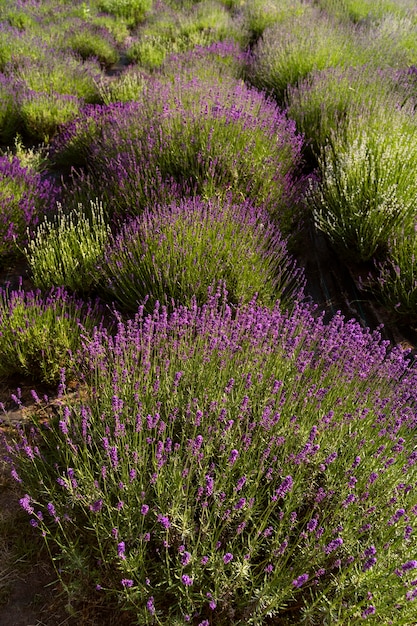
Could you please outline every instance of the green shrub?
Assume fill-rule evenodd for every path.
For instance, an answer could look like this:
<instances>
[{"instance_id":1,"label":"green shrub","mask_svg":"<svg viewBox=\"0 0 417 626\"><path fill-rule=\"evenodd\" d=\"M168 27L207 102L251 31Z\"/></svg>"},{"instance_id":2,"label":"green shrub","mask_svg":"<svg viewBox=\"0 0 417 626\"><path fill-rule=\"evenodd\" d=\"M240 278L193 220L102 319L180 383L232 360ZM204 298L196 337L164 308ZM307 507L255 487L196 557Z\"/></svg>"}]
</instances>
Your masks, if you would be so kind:
<instances>
[{"instance_id":1,"label":"green shrub","mask_svg":"<svg viewBox=\"0 0 417 626\"><path fill-rule=\"evenodd\" d=\"M389 311L396 322L414 326L417 321L417 239L415 227L411 224L404 228L397 228L390 240L386 259L377 264L375 271L364 284Z\"/></svg>"},{"instance_id":2,"label":"green shrub","mask_svg":"<svg viewBox=\"0 0 417 626\"><path fill-rule=\"evenodd\" d=\"M248 66L247 75L248 80L257 87L273 94L279 102L282 102L288 85L294 85L313 71L321 70L331 67L347 67L358 63L358 46L351 31L334 22L310 6L305 11L301 16L290 16L281 22L265 29L263 36L255 47L253 56Z\"/></svg>"},{"instance_id":3,"label":"green shrub","mask_svg":"<svg viewBox=\"0 0 417 626\"><path fill-rule=\"evenodd\" d=\"M409 85L406 76L400 77L397 72L389 69L377 71L371 66L353 68L331 68L321 71L313 72L295 86L288 87L286 98L288 114L290 118L295 120L299 131L303 136L315 160L330 137L342 131L344 124L363 115L371 116L373 110L376 117L384 107L392 111L394 115L398 106L414 100L413 87Z\"/></svg>"},{"instance_id":4,"label":"green shrub","mask_svg":"<svg viewBox=\"0 0 417 626\"><path fill-rule=\"evenodd\" d=\"M244 23L250 34L250 41L255 42L261 37L266 29L291 17L302 15L308 9L308 5L301 0L282 0L279 2L274 2L270 0L251 0L244 2L243 7Z\"/></svg>"},{"instance_id":5,"label":"green shrub","mask_svg":"<svg viewBox=\"0 0 417 626\"><path fill-rule=\"evenodd\" d=\"M66 38L66 46L76 53L80 55L82 59L86 60L91 58L95 58L102 64L106 66L110 66L118 61L119 57L119 54L114 45L113 45L104 37L99 34L84 29Z\"/></svg>"},{"instance_id":6,"label":"green shrub","mask_svg":"<svg viewBox=\"0 0 417 626\"><path fill-rule=\"evenodd\" d=\"M22 81L29 90L50 95L62 94L75 96L87 103L96 103L100 101L98 86L102 73L98 64L91 60L83 63L72 54L59 52L54 55L49 55L47 59L28 60L20 65L14 73L15 80Z\"/></svg>"},{"instance_id":7,"label":"green shrub","mask_svg":"<svg viewBox=\"0 0 417 626\"><path fill-rule=\"evenodd\" d=\"M339 18L347 19L355 23L364 22L372 22L391 14L399 16L405 16L409 11L414 9L414 3L410 0L318 0L318 4L333 15Z\"/></svg>"},{"instance_id":8,"label":"green shrub","mask_svg":"<svg viewBox=\"0 0 417 626\"><path fill-rule=\"evenodd\" d=\"M147 77L145 73L134 66L127 68L117 76L109 80L102 80L99 86L100 90L100 98L106 105L119 102L133 102L139 100L143 97L143 93L145 89Z\"/></svg>"}]
</instances>

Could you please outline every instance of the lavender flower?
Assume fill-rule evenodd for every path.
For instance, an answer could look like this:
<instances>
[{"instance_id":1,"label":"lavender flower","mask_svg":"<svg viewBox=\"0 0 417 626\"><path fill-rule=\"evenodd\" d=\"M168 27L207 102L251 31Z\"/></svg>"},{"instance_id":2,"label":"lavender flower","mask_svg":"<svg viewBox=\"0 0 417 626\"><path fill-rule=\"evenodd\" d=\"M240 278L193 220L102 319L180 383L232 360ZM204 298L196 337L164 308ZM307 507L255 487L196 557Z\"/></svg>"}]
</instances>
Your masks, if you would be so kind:
<instances>
[{"instance_id":1,"label":"lavender flower","mask_svg":"<svg viewBox=\"0 0 417 626\"><path fill-rule=\"evenodd\" d=\"M326 554L330 554L332 552L336 550L342 545L343 545L343 540L340 536L329 543L329 544L324 547L324 551Z\"/></svg>"},{"instance_id":2,"label":"lavender flower","mask_svg":"<svg viewBox=\"0 0 417 626\"><path fill-rule=\"evenodd\" d=\"M165 529L169 529L171 527L171 523L168 517L161 514L158 514L157 520Z\"/></svg>"},{"instance_id":3,"label":"lavender flower","mask_svg":"<svg viewBox=\"0 0 417 626\"><path fill-rule=\"evenodd\" d=\"M304 573L296 578L296 579L292 581L293 586L297 588L299 588L305 584L309 578L309 574L308 573Z\"/></svg>"}]
</instances>

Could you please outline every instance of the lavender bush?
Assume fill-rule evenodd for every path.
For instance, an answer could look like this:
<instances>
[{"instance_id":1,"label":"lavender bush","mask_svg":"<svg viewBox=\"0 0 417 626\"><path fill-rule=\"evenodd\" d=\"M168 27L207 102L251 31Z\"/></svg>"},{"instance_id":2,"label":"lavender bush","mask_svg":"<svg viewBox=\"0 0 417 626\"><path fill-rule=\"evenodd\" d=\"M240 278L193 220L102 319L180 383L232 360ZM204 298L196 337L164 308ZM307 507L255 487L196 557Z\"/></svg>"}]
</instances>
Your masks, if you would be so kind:
<instances>
[{"instance_id":1,"label":"lavender bush","mask_svg":"<svg viewBox=\"0 0 417 626\"><path fill-rule=\"evenodd\" d=\"M51 211L56 191L54 184L42 175L30 168L22 166L18 157L14 156L0 156L0 258L20 253L18 249L26 244L28 235L34 231L42 215Z\"/></svg>"},{"instance_id":2,"label":"lavender bush","mask_svg":"<svg viewBox=\"0 0 417 626\"><path fill-rule=\"evenodd\" d=\"M112 239L105 254L101 269L103 283L110 296L115 299L127 310L136 311L139 304L146 303L147 310L153 310L156 301L168 304L172 301L188 305L194 297L200 304L206 300L208 287L219 280L224 280L230 301L236 304L242 301L249 302L257 293L259 302L271 305L279 298L282 306L292 306L296 300L302 298L303 276L288 253L286 243L266 212L248 203L234 204L231 200L203 202L198 198L191 198L147 211L140 217L126 224L119 235Z\"/></svg>"},{"instance_id":3,"label":"lavender bush","mask_svg":"<svg viewBox=\"0 0 417 626\"><path fill-rule=\"evenodd\" d=\"M222 4L208 0L192 6L188 11L169 11L156 7L154 19L148 19L138 33L138 38L132 42L127 51L128 58L146 69L154 69L162 65L167 55L183 53L197 46L206 47L213 43L227 39L232 40L242 40L243 36L241 26L235 23L230 14Z\"/></svg>"},{"instance_id":4,"label":"lavender bush","mask_svg":"<svg viewBox=\"0 0 417 626\"><path fill-rule=\"evenodd\" d=\"M152 0L98 0L97 4L98 10L114 15L118 18L122 18L132 27L143 21L147 13L152 7Z\"/></svg>"},{"instance_id":5,"label":"lavender bush","mask_svg":"<svg viewBox=\"0 0 417 626\"><path fill-rule=\"evenodd\" d=\"M301 15L291 15L286 19L266 28L261 39L255 47L248 64L247 79L257 87L273 94L279 103L283 101L288 85L294 85L313 71L321 70L331 67L347 67L358 63L359 53L358 46L352 31L343 27L327 16L323 14L314 6L308 6Z\"/></svg>"},{"instance_id":6,"label":"lavender bush","mask_svg":"<svg viewBox=\"0 0 417 626\"><path fill-rule=\"evenodd\" d=\"M104 29L95 29L83 27L80 25L75 32L73 32L65 37L65 46L85 60L93 58L98 60L101 65L109 67L118 61L120 55L116 47L115 43Z\"/></svg>"},{"instance_id":7,"label":"lavender bush","mask_svg":"<svg viewBox=\"0 0 417 626\"><path fill-rule=\"evenodd\" d=\"M74 180L73 189L84 190L88 198L105 197L119 215L140 213L150 201L162 201L158 195L165 184L173 182L187 193L191 191L207 198L231 193L237 198L248 198L259 204L265 203L281 223L293 220L294 193L297 188L295 174L301 161L302 138L295 133L294 125L276 105L262 94L230 78L223 82L194 79L190 81L177 77L173 85L169 79L149 81L139 102L92 109L68 127L51 147L51 159L57 163L89 162L95 165L87 171L88 176Z\"/></svg>"},{"instance_id":8,"label":"lavender bush","mask_svg":"<svg viewBox=\"0 0 417 626\"><path fill-rule=\"evenodd\" d=\"M86 103L99 103L99 93L97 84L102 76L100 65L95 61L91 60L84 62L69 52L60 52L56 51L52 54L48 53L46 57L34 60L30 59L20 63L18 68L14 70L13 75L17 82L21 81L29 90L45 94L62 94L76 96Z\"/></svg>"},{"instance_id":9,"label":"lavender bush","mask_svg":"<svg viewBox=\"0 0 417 626\"><path fill-rule=\"evenodd\" d=\"M265 30L277 23L280 23L292 17L302 15L305 11L309 11L309 5L301 0L282 0L278 3L272 2L268 0L253 0L255 1L243 3L243 8L244 22L249 33L249 43L256 43L262 36Z\"/></svg>"},{"instance_id":10,"label":"lavender bush","mask_svg":"<svg viewBox=\"0 0 417 626\"><path fill-rule=\"evenodd\" d=\"M167 77L178 74L185 78L188 77L190 81L197 76L202 80L212 80L215 78L225 81L231 78L238 79L242 79L244 72L244 68L247 58L247 53L243 51L240 46L235 40L225 39L225 40L213 43L207 46L196 46L191 50L178 54L171 54L165 61L162 68L163 72Z\"/></svg>"},{"instance_id":11,"label":"lavender bush","mask_svg":"<svg viewBox=\"0 0 417 626\"><path fill-rule=\"evenodd\" d=\"M34 285L42 289L48 289L54 286L65 287L73 291L88 292L98 283L97 264L102 255L110 233L110 229L107 225L102 204L92 203L88 210L84 209L81 205L75 210L68 214L63 213L61 205L53 219L45 219L39 226L24 251L31 271Z\"/></svg>"},{"instance_id":12,"label":"lavender bush","mask_svg":"<svg viewBox=\"0 0 417 626\"><path fill-rule=\"evenodd\" d=\"M320 161L321 179L309 196L313 209L314 220L318 228L325 232L341 254L359 261L366 261L378 254L385 254L389 238L399 226L414 219L415 213L415 185L410 173L414 171L416 159L415 129L413 107L405 106L397 111L383 107L359 118L354 118L344 125L341 132L333 134L328 144L323 149Z\"/></svg>"},{"instance_id":13,"label":"lavender bush","mask_svg":"<svg viewBox=\"0 0 417 626\"><path fill-rule=\"evenodd\" d=\"M19 128L21 122L19 114L18 102L16 96L16 90L15 86L8 76L0 73L0 143L5 144L9 143L15 135Z\"/></svg>"},{"instance_id":14,"label":"lavender bush","mask_svg":"<svg viewBox=\"0 0 417 626\"><path fill-rule=\"evenodd\" d=\"M82 103L76 96L56 94L41 93L33 91L27 91L22 98L19 109L19 116L22 128L22 132L28 140L45 143L48 143L58 131L61 125L65 124L77 117L82 107Z\"/></svg>"},{"instance_id":15,"label":"lavender bush","mask_svg":"<svg viewBox=\"0 0 417 626\"><path fill-rule=\"evenodd\" d=\"M415 8L414 3L410 0L401 0L397 1L389 0L318 0L318 5L340 19L350 20L355 23L364 22L377 21L387 15L392 14L401 17L406 16L409 11Z\"/></svg>"},{"instance_id":16,"label":"lavender bush","mask_svg":"<svg viewBox=\"0 0 417 626\"><path fill-rule=\"evenodd\" d=\"M59 382L62 368L69 367L73 363L75 354L81 343L81 337L92 331L101 321L103 315L97 305L81 302L71 297L62 289L53 289L43 296L40 291L25 291L21 288L11 291L7 288L0 288L0 348L2 356L0 367L0 376L7 376L17 374L24 375L36 380L55 385Z\"/></svg>"},{"instance_id":17,"label":"lavender bush","mask_svg":"<svg viewBox=\"0 0 417 626\"><path fill-rule=\"evenodd\" d=\"M80 364L88 391L77 403L63 400L57 419L45 426L40 418L30 438L25 433L9 451L14 460L13 474L20 485L22 506L47 541L72 602L81 594L115 598L140 624L263 625L273 618L285 624L337 624L376 623L409 625L415 617L415 517L417 513L415 486L416 373L399 349L390 350L381 337L338 315L328 324L303 305L290 315L252 303L232 310L217 292L204 307L177 308L170 315L158 305L150 316L143 316L143 308L127 323L120 322L115 337L99 329L85 343Z\"/></svg>"},{"instance_id":18,"label":"lavender bush","mask_svg":"<svg viewBox=\"0 0 417 626\"><path fill-rule=\"evenodd\" d=\"M332 68L311 73L296 85L288 87L286 97L288 117L295 120L298 129L304 136L309 149L309 154L315 161L333 133L341 133L344 124L363 117L364 113L368 116L377 115L385 108L390 109L395 116L398 107L415 98L415 90L406 74L391 68L376 70L370 65L353 68Z\"/></svg>"}]
</instances>

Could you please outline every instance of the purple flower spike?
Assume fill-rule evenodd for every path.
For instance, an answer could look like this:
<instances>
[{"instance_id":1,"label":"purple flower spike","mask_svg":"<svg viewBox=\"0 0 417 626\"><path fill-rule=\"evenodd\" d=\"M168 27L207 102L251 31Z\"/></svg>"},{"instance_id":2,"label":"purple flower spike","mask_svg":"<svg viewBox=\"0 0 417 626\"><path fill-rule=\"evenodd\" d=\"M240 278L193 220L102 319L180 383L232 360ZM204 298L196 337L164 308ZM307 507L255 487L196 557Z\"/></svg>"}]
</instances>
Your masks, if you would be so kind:
<instances>
[{"instance_id":1,"label":"purple flower spike","mask_svg":"<svg viewBox=\"0 0 417 626\"><path fill-rule=\"evenodd\" d=\"M182 583L186 586L192 586L193 584L193 579L188 576L187 574L183 574L181 578Z\"/></svg>"},{"instance_id":2,"label":"purple flower spike","mask_svg":"<svg viewBox=\"0 0 417 626\"><path fill-rule=\"evenodd\" d=\"M308 573L304 573L296 578L296 579L292 581L293 586L297 588L299 588L304 585L307 581L309 577L309 575Z\"/></svg>"},{"instance_id":3,"label":"purple flower spike","mask_svg":"<svg viewBox=\"0 0 417 626\"><path fill-rule=\"evenodd\" d=\"M230 465L233 465L236 461L239 455L239 451L235 449L232 449L230 453L229 458L228 460Z\"/></svg>"},{"instance_id":4,"label":"purple flower spike","mask_svg":"<svg viewBox=\"0 0 417 626\"><path fill-rule=\"evenodd\" d=\"M171 525L169 518L160 514L159 514L157 518L158 522L166 529L169 529Z\"/></svg>"},{"instance_id":5,"label":"purple flower spike","mask_svg":"<svg viewBox=\"0 0 417 626\"><path fill-rule=\"evenodd\" d=\"M227 553L223 556L223 560L225 564L231 563L230 562L234 559L233 554L229 553Z\"/></svg>"}]
</instances>

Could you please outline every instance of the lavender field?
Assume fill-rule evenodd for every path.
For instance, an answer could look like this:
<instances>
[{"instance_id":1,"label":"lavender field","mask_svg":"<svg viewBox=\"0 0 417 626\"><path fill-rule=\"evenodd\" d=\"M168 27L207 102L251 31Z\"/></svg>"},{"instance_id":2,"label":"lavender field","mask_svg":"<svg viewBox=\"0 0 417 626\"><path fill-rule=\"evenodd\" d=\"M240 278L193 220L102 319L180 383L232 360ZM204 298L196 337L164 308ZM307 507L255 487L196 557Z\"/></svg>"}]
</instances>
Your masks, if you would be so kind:
<instances>
[{"instance_id":1,"label":"lavender field","mask_svg":"<svg viewBox=\"0 0 417 626\"><path fill-rule=\"evenodd\" d=\"M13 524L0 514L0 618L11 606L12 571L24 560L49 562L67 617L59 618L61 624L167 626L310 626L372 624L412 626L417 623L417 437L417 370L414 359L417 324L417 11L412 0L95 0L0 0L0 349L2 462L11 478L0 482L21 509ZM336 268L323 267L317 282L326 291L326 272L335 269L352 280L358 308L376 310L389 328L401 329L408 342L392 341L384 328L350 317L316 299L309 270L319 239L329 252ZM43 613L37 626L57 625L57 617Z\"/></svg>"}]
</instances>

